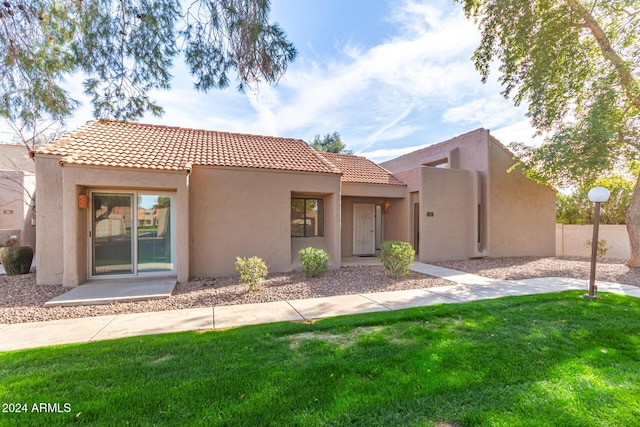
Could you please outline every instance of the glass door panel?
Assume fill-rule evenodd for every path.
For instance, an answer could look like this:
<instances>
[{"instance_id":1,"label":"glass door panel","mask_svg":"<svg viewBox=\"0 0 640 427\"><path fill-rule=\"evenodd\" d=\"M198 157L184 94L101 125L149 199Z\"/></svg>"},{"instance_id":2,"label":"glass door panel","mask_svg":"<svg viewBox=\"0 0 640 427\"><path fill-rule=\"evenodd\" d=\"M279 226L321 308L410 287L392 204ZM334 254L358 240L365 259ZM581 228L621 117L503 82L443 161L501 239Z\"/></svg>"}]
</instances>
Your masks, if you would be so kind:
<instances>
[{"instance_id":1,"label":"glass door panel","mask_svg":"<svg viewBox=\"0 0 640 427\"><path fill-rule=\"evenodd\" d=\"M133 224L133 194L119 193L92 193L92 224L93 236L92 241L93 275L134 274L134 267L132 254L134 253L132 236Z\"/></svg>"},{"instance_id":2,"label":"glass door panel","mask_svg":"<svg viewBox=\"0 0 640 427\"><path fill-rule=\"evenodd\" d=\"M137 227L138 273L165 271L173 271L172 248L171 206L173 201L171 196L161 195L139 194L138 198L137 211Z\"/></svg>"}]
</instances>

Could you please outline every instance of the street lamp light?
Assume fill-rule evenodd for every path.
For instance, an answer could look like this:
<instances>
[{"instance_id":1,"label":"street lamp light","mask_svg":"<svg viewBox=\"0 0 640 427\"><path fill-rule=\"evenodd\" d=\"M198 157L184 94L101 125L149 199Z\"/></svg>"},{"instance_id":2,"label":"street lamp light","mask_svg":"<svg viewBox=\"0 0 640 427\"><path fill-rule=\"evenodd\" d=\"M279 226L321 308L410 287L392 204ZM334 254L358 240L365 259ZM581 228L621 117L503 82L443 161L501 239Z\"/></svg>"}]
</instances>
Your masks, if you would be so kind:
<instances>
[{"instance_id":1,"label":"street lamp light","mask_svg":"<svg viewBox=\"0 0 640 427\"><path fill-rule=\"evenodd\" d=\"M607 201L609 199L610 195L609 191L603 187L595 187L588 192L588 197L591 202L595 203L595 207L593 231L593 235L591 245L592 249L591 256L591 266L589 282L588 295L583 295L583 297L593 299L597 298L595 282L596 262L598 243L598 236L600 217L600 204Z\"/></svg>"}]
</instances>

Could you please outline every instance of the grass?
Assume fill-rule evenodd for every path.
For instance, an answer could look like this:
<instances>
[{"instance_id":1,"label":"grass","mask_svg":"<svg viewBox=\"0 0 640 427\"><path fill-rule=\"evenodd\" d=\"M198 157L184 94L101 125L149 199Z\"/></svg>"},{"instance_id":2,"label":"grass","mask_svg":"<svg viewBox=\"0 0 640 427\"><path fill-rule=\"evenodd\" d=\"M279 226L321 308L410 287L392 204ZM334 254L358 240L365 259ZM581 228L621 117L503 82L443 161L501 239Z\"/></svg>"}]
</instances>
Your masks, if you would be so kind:
<instances>
[{"instance_id":1,"label":"grass","mask_svg":"<svg viewBox=\"0 0 640 427\"><path fill-rule=\"evenodd\" d=\"M598 301L584 300L577 291L558 294L528 296L342 317L307 323L279 323L219 331L172 334L0 353L0 397L3 404L27 403L28 413L0 413L0 425L207 425L230 426L266 425L319 426L325 425L494 426L541 426L640 425L640 299L602 293ZM32 412L34 403L58 404L59 412Z\"/></svg>"}]
</instances>

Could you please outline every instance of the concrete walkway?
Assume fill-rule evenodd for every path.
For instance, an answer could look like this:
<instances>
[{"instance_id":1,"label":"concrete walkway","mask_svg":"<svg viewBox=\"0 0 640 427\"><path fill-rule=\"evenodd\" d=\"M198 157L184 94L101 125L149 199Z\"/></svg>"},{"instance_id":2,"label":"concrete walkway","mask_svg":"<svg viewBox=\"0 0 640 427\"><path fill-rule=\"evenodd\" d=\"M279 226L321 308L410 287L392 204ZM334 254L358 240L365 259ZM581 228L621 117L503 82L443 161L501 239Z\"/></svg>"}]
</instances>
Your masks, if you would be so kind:
<instances>
[{"instance_id":1,"label":"concrete walkway","mask_svg":"<svg viewBox=\"0 0 640 427\"><path fill-rule=\"evenodd\" d=\"M444 268L415 262L411 270L449 280L456 283L449 286L389 292L382 292L242 305L187 309L181 310L103 316L86 318L15 324L0 324L0 351L7 351L53 345L88 342L143 335L196 330L211 330L282 321L299 321L343 315L392 310L445 303L455 303L494 298L576 290L587 290L587 281L567 278L540 278L515 281L500 281ZM603 282L597 282L599 292L609 292L640 297L640 288L635 286Z\"/></svg>"}]
</instances>

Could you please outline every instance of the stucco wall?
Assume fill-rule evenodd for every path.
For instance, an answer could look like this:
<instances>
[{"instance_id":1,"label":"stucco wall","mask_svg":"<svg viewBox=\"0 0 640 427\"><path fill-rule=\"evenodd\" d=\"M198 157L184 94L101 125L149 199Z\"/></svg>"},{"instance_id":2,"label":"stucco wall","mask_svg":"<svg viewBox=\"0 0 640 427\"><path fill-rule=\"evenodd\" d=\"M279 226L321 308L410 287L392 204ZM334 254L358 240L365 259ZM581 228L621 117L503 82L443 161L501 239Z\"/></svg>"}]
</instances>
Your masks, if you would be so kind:
<instances>
[{"instance_id":1,"label":"stucco wall","mask_svg":"<svg viewBox=\"0 0 640 427\"><path fill-rule=\"evenodd\" d=\"M487 149L489 138L489 131L485 129L480 128L437 144L435 144L382 163L380 165L394 174L401 172L418 168L427 163L443 159L450 159L450 169L457 169L478 170L482 172L488 172L488 153Z\"/></svg>"},{"instance_id":2,"label":"stucco wall","mask_svg":"<svg viewBox=\"0 0 640 427\"><path fill-rule=\"evenodd\" d=\"M402 198L406 196L406 186L402 185L383 185L377 184L355 183L345 182L347 183L342 183L341 192L341 196L371 197L372 198Z\"/></svg>"},{"instance_id":3,"label":"stucco wall","mask_svg":"<svg viewBox=\"0 0 640 427\"><path fill-rule=\"evenodd\" d=\"M16 229L20 230L20 244L32 246L35 250L35 228L32 224L32 219L35 219L35 214L32 208L32 197L35 196L35 175L29 172L6 170L0 170L0 229Z\"/></svg>"},{"instance_id":4,"label":"stucco wall","mask_svg":"<svg viewBox=\"0 0 640 427\"><path fill-rule=\"evenodd\" d=\"M518 168L509 173L507 171L514 163L513 157L497 144L491 144L490 152L489 209L490 256L494 257L515 256L553 256L555 252L555 207L556 193L551 188L538 184L524 176Z\"/></svg>"},{"instance_id":5,"label":"stucco wall","mask_svg":"<svg viewBox=\"0 0 640 427\"><path fill-rule=\"evenodd\" d=\"M62 284L68 287L76 286L85 282L89 275L89 221L90 209L82 209L78 207L78 194L88 195L89 189L170 192L174 194L174 199L176 222L176 256L175 263L178 282L187 282L189 273L188 268L189 252L188 237L189 227L187 174L182 172L154 171L122 168L88 167L66 164L62 167L57 159L44 156L36 156L36 173L38 177L37 200L40 207L37 211L36 225L38 234L37 247L37 280L39 284Z\"/></svg>"},{"instance_id":6,"label":"stucco wall","mask_svg":"<svg viewBox=\"0 0 640 427\"><path fill-rule=\"evenodd\" d=\"M591 257L591 248L586 246L585 243L592 240L593 232L593 225L570 225L556 224L556 256L572 256ZM630 258L630 245L627 230L625 225L615 225L601 224L599 227L598 240L606 240L607 253L602 257L606 259L619 259L626 260Z\"/></svg>"},{"instance_id":7,"label":"stucco wall","mask_svg":"<svg viewBox=\"0 0 640 427\"><path fill-rule=\"evenodd\" d=\"M409 211L409 196L407 193L407 197L403 199L387 199L386 201L390 204L388 213L383 213L383 241L387 240L391 240L411 242L410 235L410 230L409 226L410 222Z\"/></svg>"},{"instance_id":8,"label":"stucco wall","mask_svg":"<svg viewBox=\"0 0 640 427\"><path fill-rule=\"evenodd\" d=\"M264 260L271 272L288 271L299 266L297 255L298 250L311 245L326 250L330 256L330 269L340 266L340 176L332 174L299 173L264 170L200 167L194 167L190 180L191 206L191 274L197 276L214 276L237 275L234 265L236 257L258 256ZM322 197L324 201L324 236L320 238L291 237L291 194L301 197Z\"/></svg>"},{"instance_id":9,"label":"stucco wall","mask_svg":"<svg viewBox=\"0 0 640 427\"><path fill-rule=\"evenodd\" d=\"M37 265L36 274L36 280L39 285L62 284L64 267L63 228L62 174L63 170L60 166L57 158L37 156L35 160L36 166L36 176L40 178L36 190L36 198L39 208L36 209L36 232L37 236L35 256Z\"/></svg>"},{"instance_id":10,"label":"stucco wall","mask_svg":"<svg viewBox=\"0 0 640 427\"><path fill-rule=\"evenodd\" d=\"M421 171L422 177L422 190L419 197L420 202L420 232L419 259L423 262L431 262L447 260L466 259L472 255L475 242L473 227L474 201L473 188L473 175L471 171L423 167Z\"/></svg>"}]
</instances>

